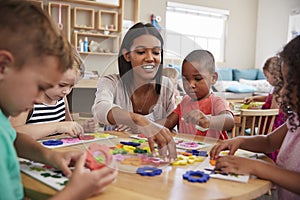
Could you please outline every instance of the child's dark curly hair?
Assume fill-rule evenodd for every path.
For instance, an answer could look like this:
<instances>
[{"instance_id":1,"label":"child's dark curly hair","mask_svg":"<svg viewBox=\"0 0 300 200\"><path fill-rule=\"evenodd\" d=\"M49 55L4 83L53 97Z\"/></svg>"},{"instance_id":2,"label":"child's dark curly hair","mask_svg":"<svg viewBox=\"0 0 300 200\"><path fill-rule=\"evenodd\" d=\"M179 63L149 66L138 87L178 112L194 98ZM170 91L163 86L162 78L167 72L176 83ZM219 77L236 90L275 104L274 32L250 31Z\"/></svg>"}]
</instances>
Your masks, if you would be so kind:
<instances>
[{"instance_id":1,"label":"child's dark curly hair","mask_svg":"<svg viewBox=\"0 0 300 200\"><path fill-rule=\"evenodd\" d=\"M286 82L284 86L285 92L284 96L282 96L282 103L283 109L289 119L292 126L292 131L296 130L296 128L300 126L299 122L296 121L296 114L299 119L300 113L300 108L299 104L300 96L300 77L299 79L300 71L300 35L289 42L283 49L279 54L280 58L279 62L282 67L286 67L287 71L287 77L284 78ZM279 87L283 86L283 82L279 81L277 87L277 91L279 91ZM296 93L296 100L291 98Z\"/></svg>"}]
</instances>

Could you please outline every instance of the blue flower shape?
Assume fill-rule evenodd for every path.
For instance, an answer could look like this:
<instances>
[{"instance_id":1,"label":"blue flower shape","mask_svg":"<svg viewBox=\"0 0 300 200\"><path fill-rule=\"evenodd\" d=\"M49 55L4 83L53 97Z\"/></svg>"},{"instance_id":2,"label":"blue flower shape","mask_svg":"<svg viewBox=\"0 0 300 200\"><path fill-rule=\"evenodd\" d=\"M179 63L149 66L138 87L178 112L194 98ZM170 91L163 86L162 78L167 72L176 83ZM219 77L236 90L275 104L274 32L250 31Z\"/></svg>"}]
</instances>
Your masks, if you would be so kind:
<instances>
[{"instance_id":1,"label":"blue flower shape","mask_svg":"<svg viewBox=\"0 0 300 200\"><path fill-rule=\"evenodd\" d=\"M132 146L135 147L140 146L140 143L131 142L121 141L120 143L124 145Z\"/></svg>"},{"instance_id":2,"label":"blue flower shape","mask_svg":"<svg viewBox=\"0 0 300 200\"><path fill-rule=\"evenodd\" d=\"M160 175L162 172L162 170L158 168L154 167L150 167L146 166L147 167L142 167L137 169L136 173L141 175L144 176L153 176Z\"/></svg>"},{"instance_id":3,"label":"blue flower shape","mask_svg":"<svg viewBox=\"0 0 300 200\"><path fill-rule=\"evenodd\" d=\"M204 183L208 181L210 177L209 175L201 171L188 171L184 174L183 175L183 179L185 179L189 181L190 182L195 182Z\"/></svg>"},{"instance_id":4,"label":"blue flower shape","mask_svg":"<svg viewBox=\"0 0 300 200\"><path fill-rule=\"evenodd\" d=\"M207 151L192 150L187 150L188 153L192 153L192 155L206 157L208 156Z\"/></svg>"},{"instance_id":5,"label":"blue flower shape","mask_svg":"<svg viewBox=\"0 0 300 200\"><path fill-rule=\"evenodd\" d=\"M48 141L44 141L41 143L47 146L55 146L63 144L64 143L60 140L46 140Z\"/></svg>"}]
</instances>

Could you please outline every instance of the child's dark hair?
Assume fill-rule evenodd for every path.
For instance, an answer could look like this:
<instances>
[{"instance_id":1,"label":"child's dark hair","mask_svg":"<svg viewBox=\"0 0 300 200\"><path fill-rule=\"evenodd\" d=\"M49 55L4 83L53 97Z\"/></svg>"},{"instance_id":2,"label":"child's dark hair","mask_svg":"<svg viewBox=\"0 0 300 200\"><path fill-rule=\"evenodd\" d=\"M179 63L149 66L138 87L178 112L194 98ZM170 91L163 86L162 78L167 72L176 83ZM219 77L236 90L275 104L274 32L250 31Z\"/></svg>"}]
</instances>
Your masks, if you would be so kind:
<instances>
[{"instance_id":1,"label":"child's dark hair","mask_svg":"<svg viewBox=\"0 0 300 200\"><path fill-rule=\"evenodd\" d=\"M163 39L160 33L153 25L149 23L145 24L141 23L137 23L129 29L124 38L121 45L119 53L118 62L119 73L124 84L125 89L129 89L130 85L132 84L133 76L132 67L130 62L127 62L122 54L122 50L125 49L129 52L134 40L139 37L143 35L151 35L155 37L160 41L161 45L161 62L157 73L155 77L156 83L155 89L157 94L160 94L161 84L162 75L163 61L163 46L164 44Z\"/></svg>"},{"instance_id":2,"label":"child's dark hair","mask_svg":"<svg viewBox=\"0 0 300 200\"><path fill-rule=\"evenodd\" d=\"M41 8L41 7L30 1L10 0L0 0L0 11L1 15L0 20L0 49L11 52L15 59L14 61L16 67L22 67L26 62L34 57L34 58L43 60L44 56L54 56L58 58L60 69L63 72L72 67L73 62L71 56L71 46L55 25L53 23L49 17Z\"/></svg>"},{"instance_id":3,"label":"child's dark hair","mask_svg":"<svg viewBox=\"0 0 300 200\"><path fill-rule=\"evenodd\" d=\"M272 68L272 65L277 65L278 63L278 57L277 56L273 56L273 57L268 58L264 64L263 69L264 70L269 71L270 69L271 66Z\"/></svg>"},{"instance_id":4,"label":"child's dark hair","mask_svg":"<svg viewBox=\"0 0 300 200\"><path fill-rule=\"evenodd\" d=\"M209 51L200 49L199 50L195 50L191 52L187 55L183 61L182 65L186 62L196 62L200 64L211 73L214 73L215 71L215 63L214 56Z\"/></svg>"},{"instance_id":5,"label":"child's dark hair","mask_svg":"<svg viewBox=\"0 0 300 200\"><path fill-rule=\"evenodd\" d=\"M284 64L287 68L287 77L285 77L285 90L287 90L284 97L282 97L283 99L283 104L284 110L288 117L292 126L292 131L293 131L298 127L300 126L299 121L297 123L295 113L297 114L299 120L300 114L300 81L299 77L300 71L300 36L297 36L288 43L279 54L281 62L281 68ZM296 96L297 100L292 99L292 94L293 94L296 93Z\"/></svg>"}]
</instances>

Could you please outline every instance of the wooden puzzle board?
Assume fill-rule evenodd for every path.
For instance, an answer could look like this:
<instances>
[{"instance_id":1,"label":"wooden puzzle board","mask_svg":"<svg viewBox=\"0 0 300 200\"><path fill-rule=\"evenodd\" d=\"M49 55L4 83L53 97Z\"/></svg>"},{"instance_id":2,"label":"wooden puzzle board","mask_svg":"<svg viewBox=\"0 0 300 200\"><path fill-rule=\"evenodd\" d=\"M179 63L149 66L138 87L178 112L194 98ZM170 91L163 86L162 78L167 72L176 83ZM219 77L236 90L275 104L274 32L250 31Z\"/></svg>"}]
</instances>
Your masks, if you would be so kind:
<instances>
[{"instance_id":1,"label":"wooden puzzle board","mask_svg":"<svg viewBox=\"0 0 300 200\"><path fill-rule=\"evenodd\" d=\"M77 138L73 138L67 135L65 137L61 137L56 139L51 139L41 140L37 141L40 142L44 147L51 148L58 148L63 147L80 144L86 143L93 142L101 140L111 139L113 138L117 138L117 136L115 136L105 133L92 133L90 134L86 134L83 136L87 136L87 139L82 140L82 139ZM62 144L52 145L48 145L42 144L45 142L53 140L51 141L56 140L62 141ZM92 139L88 139L89 136L92 136Z\"/></svg>"},{"instance_id":2,"label":"wooden puzzle board","mask_svg":"<svg viewBox=\"0 0 300 200\"><path fill-rule=\"evenodd\" d=\"M211 144L203 142L199 142L182 138L173 137L176 144L176 147L180 149L187 150L196 150L204 148L211 146ZM139 135L132 135L129 137L137 139L142 139L147 140L147 138L137 136ZM187 145L187 143L194 143L191 146Z\"/></svg>"},{"instance_id":3,"label":"wooden puzzle board","mask_svg":"<svg viewBox=\"0 0 300 200\"><path fill-rule=\"evenodd\" d=\"M64 185L68 182L68 178L65 177L61 172L61 171L47 166L43 164L31 161L21 158L19 158L20 166L21 171L26 174L32 177L56 190L61 190L66 186Z\"/></svg>"},{"instance_id":4,"label":"wooden puzzle board","mask_svg":"<svg viewBox=\"0 0 300 200\"><path fill-rule=\"evenodd\" d=\"M211 159L208 157L201 163L197 169L203 171L211 176L211 178L223 179L224 180L235 181L245 183L247 183L250 177L250 175L243 175L225 174L217 173L213 174L212 172L212 170L213 172L215 167L211 165L209 161ZM235 156L237 156L249 158L254 158L254 159L260 156L260 154L251 152L249 151L238 149L235 154ZM228 153L228 151L223 151L219 154L222 155L227 155Z\"/></svg>"}]
</instances>

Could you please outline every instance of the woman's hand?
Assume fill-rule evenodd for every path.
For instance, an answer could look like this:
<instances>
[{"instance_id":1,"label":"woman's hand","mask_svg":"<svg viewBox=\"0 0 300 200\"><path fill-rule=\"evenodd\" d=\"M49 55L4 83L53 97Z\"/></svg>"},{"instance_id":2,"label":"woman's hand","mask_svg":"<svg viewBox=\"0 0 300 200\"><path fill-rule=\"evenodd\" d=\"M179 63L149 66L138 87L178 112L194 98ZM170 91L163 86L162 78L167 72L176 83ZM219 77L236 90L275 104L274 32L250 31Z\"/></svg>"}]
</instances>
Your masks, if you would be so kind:
<instances>
[{"instance_id":1,"label":"woman's hand","mask_svg":"<svg viewBox=\"0 0 300 200\"><path fill-rule=\"evenodd\" d=\"M229 155L233 155L240 146L242 142L242 138L237 137L232 139L219 141L218 143L214 145L210 151L210 158L216 160L214 159L218 159L219 157L220 152L224 150L229 150Z\"/></svg>"},{"instance_id":2,"label":"woman's hand","mask_svg":"<svg viewBox=\"0 0 300 200\"><path fill-rule=\"evenodd\" d=\"M99 124L98 123L95 119L91 118L86 120L85 121L83 125L83 128L85 133L94 133L98 132L99 128Z\"/></svg>"},{"instance_id":3,"label":"woman's hand","mask_svg":"<svg viewBox=\"0 0 300 200\"><path fill-rule=\"evenodd\" d=\"M140 132L147 136L149 145L151 152L155 154L155 147L154 149L155 142L158 146L159 155L166 159L168 158L171 162L177 158L176 145L171 132L170 131L170 130L164 127L163 126L151 121L149 125L145 126L140 129Z\"/></svg>"},{"instance_id":4,"label":"woman's hand","mask_svg":"<svg viewBox=\"0 0 300 200\"><path fill-rule=\"evenodd\" d=\"M168 158L171 162L177 158L176 145L173 139L171 132L166 128L162 128L158 133L148 138L148 141L151 152L155 152L154 144L156 143L158 147L158 149L159 155L163 157L164 159Z\"/></svg>"},{"instance_id":5,"label":"woman's hand","mask_svg":"<svg viewBox=\"0 0 300 200\"><path fill-rule=\"evenodd\" d=\"M116 126L115 130L118 131L124 132L122 131L126 132L130 132L131 130L131 128L130 127L126 125L119 124L117 125Z\"/></svg>"},{"instance_id":6,"label":"woman's hand","mask_svg":"<svg viewBox=\"0 0 300 200\"><path fill-rule=\"evenodd\" d=\"M72 137L75 137L84 133L84 129L83 128L80 124L74 121L65 121L63 122L59 122L57 128L56 132L59 133L66 133Z\"/></svg>"}]
</instances>

